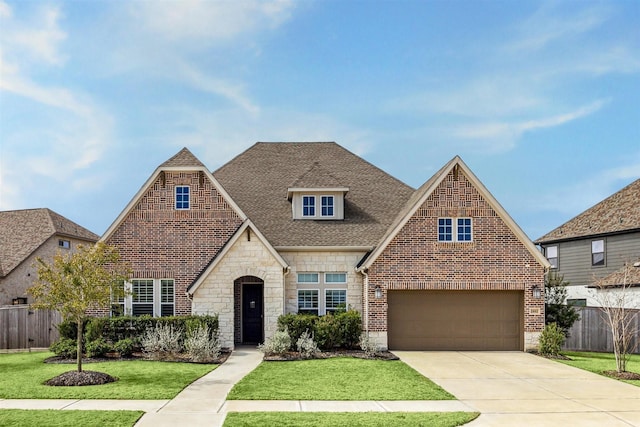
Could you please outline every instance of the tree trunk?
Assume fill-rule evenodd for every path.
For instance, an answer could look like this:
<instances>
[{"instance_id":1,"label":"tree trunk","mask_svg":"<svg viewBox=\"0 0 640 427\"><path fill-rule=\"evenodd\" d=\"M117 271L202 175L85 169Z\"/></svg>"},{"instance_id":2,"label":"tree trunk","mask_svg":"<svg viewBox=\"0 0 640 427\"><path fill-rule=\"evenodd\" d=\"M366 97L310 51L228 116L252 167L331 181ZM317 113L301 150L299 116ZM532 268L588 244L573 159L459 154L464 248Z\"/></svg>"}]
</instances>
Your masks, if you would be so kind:
<instances>
[{"instance_id":1,"label":"tree trunk","mask_svg":"<svg viewBox=\"0 0 640 427\"><path fill-rule=\"evenodd\" d=\"M81 317L80 319L76 319L77 323L77 370L78 372L82 372L82 349L83 327L83 320Z\"/></svg>"}]
</instances>

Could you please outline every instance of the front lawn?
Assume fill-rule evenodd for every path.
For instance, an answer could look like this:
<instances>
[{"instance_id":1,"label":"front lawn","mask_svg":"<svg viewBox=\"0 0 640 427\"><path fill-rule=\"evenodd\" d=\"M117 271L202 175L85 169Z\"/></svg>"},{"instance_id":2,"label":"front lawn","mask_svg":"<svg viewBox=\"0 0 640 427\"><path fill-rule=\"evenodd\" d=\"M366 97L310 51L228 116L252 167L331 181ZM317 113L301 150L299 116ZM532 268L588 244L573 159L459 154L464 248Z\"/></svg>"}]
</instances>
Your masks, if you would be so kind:
<instances>
[{"instance_id":1,"label":"front lawn","mask_svg":"<svg viewBox=\"0 0 640 427\"><path fill-rule=\"evenodd\" d=\"M0 384L0 398L13 399L128 399L136 400L172 399L187 385L214 369L217 365L146 361L119 361L82 364L84 370L104 372L118 378L117 382L95 386L69 387L44 386L43 382L64 372L77 369L75 364L51 364L43 363L46 358L53 355L48 352L30 353L0 354L0 370L2 377Z\"/></svg>"},{"instance_id":2,"label":"front lawn","mask_svg":"<svg viewBox=\"0 0 640 427\"><path fill-rule=\"evenodd\" d=\"M77 410L30 410L0 409L0 426L43 426L52 427L75 426L93 426L132 427L145 412L140 411L109 411Z\"/></svg>"},{"instance_id":3,"label":"front lawn","mask_svg":"<svg viewBox=\"0 0 640 427\"><path fill-rule=\"evenodd\" d=\"M338 413L290 412L249 412L245 413L228 413L224 423L224 427L242 427L265 426L294 427L381 427L392 426L415 427L451 427L463 425L478 417L479 413L456 412L446 413L410 413L392 412Z\"/></svg>"},{"instance_id":4,"label":"front lawn","mask_svg":"<svg viewBox=\"0 0 640 427\"><path fill-rule=\"evenodd\" d=\"M263 362L252 372L235 385L227 397L230 400L450 400L456 398L411 368L402 361L387 361L350 358L331 358L324 359L282 362Z\"/></svg>"},{"instance_id":5,"label":"front lawn","mask_svg":"<svg viewBox=\"0 0 640 427\"><path fill-rule=\"evenodd\" d=\"M615 358L613 353L581 352L562 352L562 354L572 359L570 360L557 360L560 362L582 369L596 373L601 374L605 371L616 370L616 365ZM640 373L640 355L631 355L630 359L627 363L627 371L631 372ZM623 381L640 387L640 380L621 380Z\"/></svg>"}]
</instances>

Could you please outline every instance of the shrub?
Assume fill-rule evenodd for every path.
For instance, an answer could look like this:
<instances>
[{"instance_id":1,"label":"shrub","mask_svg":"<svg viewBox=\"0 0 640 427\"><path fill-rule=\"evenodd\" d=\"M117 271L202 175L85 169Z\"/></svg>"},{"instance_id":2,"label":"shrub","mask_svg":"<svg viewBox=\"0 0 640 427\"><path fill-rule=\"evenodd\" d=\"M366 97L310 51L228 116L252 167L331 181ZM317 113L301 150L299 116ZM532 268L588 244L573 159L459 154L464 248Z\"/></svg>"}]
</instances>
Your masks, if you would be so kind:
<instances>
[{"instance_id":1,"label":"shrub","mask_svg":"<svg viewBox=\"0 0 640 427\"><path fill-rule=\"evenodd\" d=\"M327 314L327 315L320 317L315 324L316 328L315 336L319 347L324 350L332 350L332 349L340 346L341 339L338 333L338 322L336 321L336 317L331 314Z\"/></svg>"},{"instance_id":2,"label":"shrub","mask_svg":"<svg viewBox=\"0 0 640 427\"><path fill-rule=\"evenodd\" d=\"M103 357L104 355L112 350L112 346L103 338L99 338L90 342L86 346L86 357Z\"/></svg>"},{"instance_id":3,"label":"shrub","mask_svg":"<svg viewBox=\"0 0 640 427\"><path fill-rule=\"evenodd\" d=\"M84 339L88 342L92 342L101 338L107 338L104 333L109 320L108 318L100 317L93 317L88 319L85 325Z\"/></svg>"},{"instance_id":4,"label":"shrub","mask_svg":"<svg viewBox=\"0 0 640 427\"><path fill-rule=\"evenodd\" d=\"M118 341L113 345L113 350L119 353L121 357L130 357L133 353L136 346L135 341L131 338L126 338Z\"/></svg>"},{"instance_id":5,"label":"shrub","mask_svg":"<svg viewBox=\"0 0 640 427\"><path fill-rule=\"evenodd\" d=\"M354 349L358 347L362 331L362 323L360 313L355 310L347 310L349 311L339 313L335 315L337 331L336 331L339 338L338 346L343 348Z\"/></svg>"},{"instance_id":6,"label":"shrub","mask_svg":"<svg viewBox=\"0 0 640 427\"><path fill-rule=\"evenodd\" d=\"M370 337L366 332L362 332L359 343L360 347L368 357L373 357L381 350L375 340Z\"/></svg>"},{"instance_id":7,"label":"shrub","mask_svg":"<svg viewBox=\"0 0 640 427\"><path fill-rule=\"evenodd\" d=\"M561 328L555 323L550 323L544 327L539 340L539 350L541 354L548 355L557 356L565 339L565 336Z\"/></svg>"},{"instance_id":8,"label":"shrub","mask_svg":"<svg viewBox=\"0 0 640 427\"><path fill-rule=\"evenodd\" d=\"M58 332L59 330L60 339L67 338L65 339L77 340L77 323L70 320L64 320L57 325Z\"/></svg>"},{"instance_id":9,"label":"shrub","mask_svg":"<svg viewBox=\"0 0 640 427\"><path fill-rule=\"evenodd\" d=\"M75 339L65 338L60 338L59 340L52 344L49 348L55 355L61 357L66 358L73 359L77 357L77 343Z\"/></svg>"},{"instance_id":10,"label":"shrub","mask_svg":"<svg viewBox=\"0 0 640 427\"><path fill-rule=\"evenodd\" d=\"M172 357L181 352L182 348L182 335L180 331L172 325L168 323L158 323L155 327L147 330L141 340L142 350L151 358L157 360L161 360Z\"/></svg>"},{"instance_id":11,"label":"shrub","mask_svg":"<svg viewBox=\"0 0 640 427\"><path fill-rule=\"evenodd\" d=\"M217 336L212 336L210 329L206 324L203 324L188 333L184 345L186 350L194 362L202 362L214 360L220 356L221 350L219 340Z\"/></svg>"},{"instance_id":12,"label":"shrub","mask_svg":"<svg viewBox=\"0 0 640 427\"><path fill-rule=\"evenodd\" d=\"M287 329L286 328L283 330L279 330L274 333L272 337L266 340L264 344L258 345L258 350L262 352L266 355L278 354L282 354L290 350L291 344L291 338Z\"/></svg>"},{"instance_id":13,"label":"shrub","mask_svg":"<svg viewBox=\"0 0 640 427\"><path fill-rule=\"evenodd\" d=\"M296 343L297 350L301 354L303 358L310 358L316 354L319 350L317 345L313 339L312 335L307 329L299 338Z\"/></svg>"},{"instance_id":14,"label":"shrub","mask_svg":"<svg viewBox=\"0 0 640 427\"><path fill-rule=\"evenodd\" d=\"M289 335L291 338L292 345L296 343L301 336L307 331L313 334L315 331L315 325L318 319L318 315L290 313L292 314L288 314L279 316L278 321L278 329L281 331L288 330Z\"/></svg>"}]
</instances>

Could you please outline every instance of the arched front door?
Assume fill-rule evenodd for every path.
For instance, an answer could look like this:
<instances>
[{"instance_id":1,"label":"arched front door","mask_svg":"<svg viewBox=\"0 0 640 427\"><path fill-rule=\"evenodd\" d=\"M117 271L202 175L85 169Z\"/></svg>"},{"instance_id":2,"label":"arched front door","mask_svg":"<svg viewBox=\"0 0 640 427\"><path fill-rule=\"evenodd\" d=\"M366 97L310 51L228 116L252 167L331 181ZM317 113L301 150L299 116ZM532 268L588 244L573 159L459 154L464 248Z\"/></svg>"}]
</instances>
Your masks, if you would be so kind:
<instances>
[{"instance_id":1,"label":"arched front door","mask_svg":"<svg viewBox=\"0 0 640 427\"><path fill-rule=\"evenodd\" d=\"M240 295L241 301L239 305L241 310L240 316L241 342L244 344L257 344L263 342L264 334L264 283L260 278L249 276L238 278L235 284L240 287Z\"/></svg>"}]
</instances>

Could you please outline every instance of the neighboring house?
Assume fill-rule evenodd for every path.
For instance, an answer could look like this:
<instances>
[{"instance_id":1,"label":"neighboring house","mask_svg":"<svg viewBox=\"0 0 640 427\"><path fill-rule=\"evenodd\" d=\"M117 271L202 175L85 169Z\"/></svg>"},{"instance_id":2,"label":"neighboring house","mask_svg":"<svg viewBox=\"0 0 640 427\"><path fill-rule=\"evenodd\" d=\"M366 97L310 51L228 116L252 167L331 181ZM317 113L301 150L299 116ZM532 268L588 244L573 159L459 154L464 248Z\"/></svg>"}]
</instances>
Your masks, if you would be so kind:
<instances>
[{"instance_id":1,"label":"neighboring house","mask_svg":"<svg viewBox=\"0 0 640 427\"><path fill-rule=\"evenodd\" d=\"M259 343L276 332L278 315L305 311L322 315L348 305L362 313L364 329L384 347L399 349L521 350L534 348L544 324L544 303L540 294L548 262L459 157L453 158L417 191L333 142L321 143L258 143L212 173L186 148L159 166L101 238L119 248L122 256L133 267L133 277L126 285L133 293L117 303L115 309L136 315L149 314L156 316L197 313L218 314L222 345L232 348L237 343Z\"/></svg>"},{"instance_id":2,"label":"neighboring house","mask_svg":"<svg viewBox=\"0 0 640 427\"><path fill-rule=\"evenodd\" d=\"M567 294L567 303L582 306L600 306L598 291L592 287L596 281L620 270L626 262L632 264L640 258L640 178L621 190L595 205L537 240L553 269L564 275L564 279L570 283ZM635 286L629 290L628 307L640 308L640 287Z\"/></svg>"},{"instance_id":3,"label":"neighboring house","mask_svg":"<svg viewBox=\"0 0 640 427\"><path fill-rule=\"evenodd\" d=\"M0 211L0 305L6 305L27 304L32 302L26 291L32 286L37 278L37 271L36 258L51 260L55 253L73 251L79 244L93 245L100 237L66 218L46 208L38 209L7 211Z\"/></svg>"}]
</instances>

